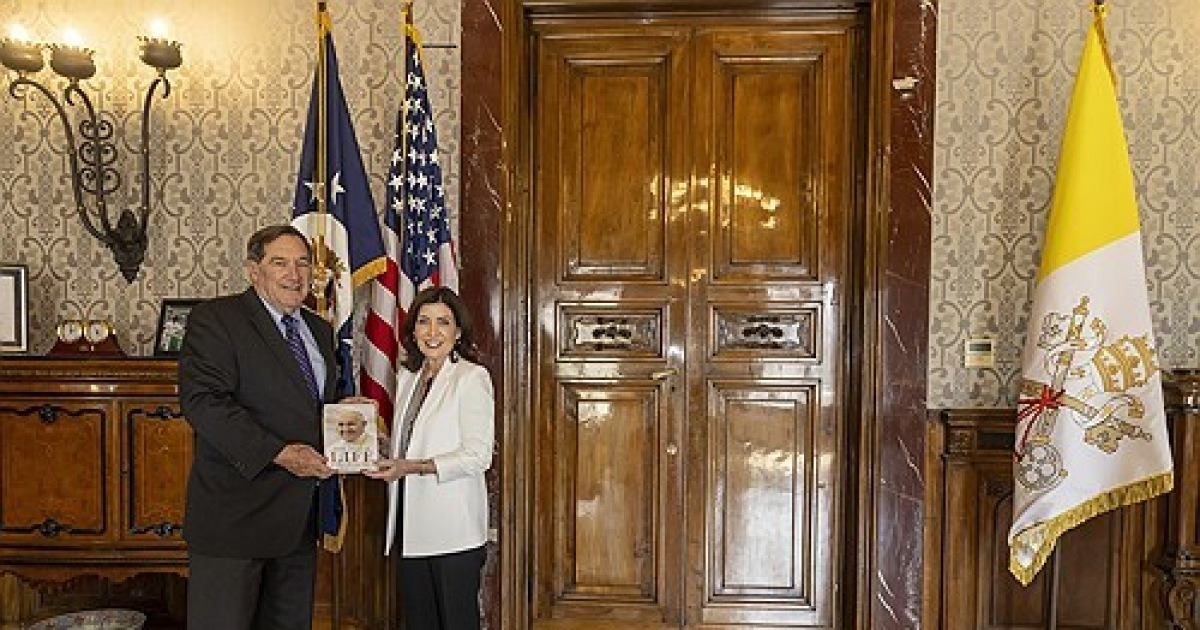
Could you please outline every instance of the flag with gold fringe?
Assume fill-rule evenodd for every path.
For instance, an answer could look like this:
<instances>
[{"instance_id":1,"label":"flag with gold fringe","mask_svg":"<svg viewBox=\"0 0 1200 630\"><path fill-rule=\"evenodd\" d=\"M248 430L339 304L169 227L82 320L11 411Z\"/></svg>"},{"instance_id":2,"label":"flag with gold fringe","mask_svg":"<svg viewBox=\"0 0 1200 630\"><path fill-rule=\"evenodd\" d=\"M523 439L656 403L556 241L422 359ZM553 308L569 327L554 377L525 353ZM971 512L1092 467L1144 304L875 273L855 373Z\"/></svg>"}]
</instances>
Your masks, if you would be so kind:
<instances>
[{"instance_id":1,"label":"flag with gold fringe","mask_svg":"<svg viewBox=\"0 0 1200 630\"><path fill-rule=\"evenodd\" d=\"M385 252L375 207L339 76L329 13L325 2L317 2L318 47L317 61L294 198L292 224L311 240L314 253L314 290L317 312L330 321L337 338L336 355L338 376L336 398L354 395L353 332L354 291L385 270ZM341 475L323 481L320 490L320 524L323 548L339 553L344 541L347 514Z\"/></svg>"},{"instance_id":2,"label":"flag with gold fringe","mask_svg":"<svg viewBox=\"0 0 1200 630\"><path fill-rule=\"evenodd\" d=\"M1174 483L1159 367L1152 330L1134 182L1117 97L1115 76L1104 38L1105 5L1097 1L1084 46L1062 140L1054 192L1023 357L1014 467L1014 519L1009 535L1011 573L1027 586L1051 555L1060 536L1093 516L1170 491Z\"/></svg>"}]
</instances>

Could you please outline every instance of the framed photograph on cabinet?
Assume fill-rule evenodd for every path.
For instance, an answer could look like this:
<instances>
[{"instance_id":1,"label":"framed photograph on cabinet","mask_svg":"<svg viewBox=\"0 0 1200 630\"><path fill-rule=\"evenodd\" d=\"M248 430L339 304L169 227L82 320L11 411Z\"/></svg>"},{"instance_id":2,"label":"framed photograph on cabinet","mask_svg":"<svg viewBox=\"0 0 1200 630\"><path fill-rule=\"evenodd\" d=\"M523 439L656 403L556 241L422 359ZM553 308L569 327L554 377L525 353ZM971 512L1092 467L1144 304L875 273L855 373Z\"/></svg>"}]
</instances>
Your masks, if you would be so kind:
<instances>
[{"instance_id":1,"label":"framed photograph on cabinet","mask_svg":"<svg viewBox=\"0 0 1200 630\"><path fill-rule=\"evenodd\" d=\"M164 299L161 306L155 335L154 350L154 356L176 356L181 349L186 328L187 319L191 309L202 301L198 299Z\"/></svg>"},{"instance_id":2,"label":"framed photograph on cabinet","mask_svg":"<svg viewBox=\"0 0 1200 630\"><path fill-rule=\"evenodd\" d=\"M0 353L23 353L28 351L28 283L27 266L18 264L0 264Z\"/></svg>"}]
</instances>

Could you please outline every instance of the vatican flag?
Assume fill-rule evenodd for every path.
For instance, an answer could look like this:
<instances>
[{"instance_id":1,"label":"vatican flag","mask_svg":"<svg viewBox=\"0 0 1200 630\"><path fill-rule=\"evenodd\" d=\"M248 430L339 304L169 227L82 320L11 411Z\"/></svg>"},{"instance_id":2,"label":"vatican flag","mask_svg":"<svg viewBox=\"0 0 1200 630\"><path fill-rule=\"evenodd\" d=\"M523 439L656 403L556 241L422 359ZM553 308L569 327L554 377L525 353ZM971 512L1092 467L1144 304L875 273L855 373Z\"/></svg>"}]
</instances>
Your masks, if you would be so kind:
<instances>
[{"instance_id":1,"label":"vatican flag","mask_svg":"<svg viewBox=\"0 0 1200 630\"><path fill-rule=\"evenodd\" d=\"M1135 192L1115 86L1115 77L1105 46L1103 24L1106 8L1098 4L1084 47L1064 132L1054 192L1023 357L1014 467L1014 520L1009 535L1011 573L1026 586L1048 559L1061 535L1093 516L1170 491L1174 483L1159 368L1152 331Z\"/></svg>"}]
</instances>

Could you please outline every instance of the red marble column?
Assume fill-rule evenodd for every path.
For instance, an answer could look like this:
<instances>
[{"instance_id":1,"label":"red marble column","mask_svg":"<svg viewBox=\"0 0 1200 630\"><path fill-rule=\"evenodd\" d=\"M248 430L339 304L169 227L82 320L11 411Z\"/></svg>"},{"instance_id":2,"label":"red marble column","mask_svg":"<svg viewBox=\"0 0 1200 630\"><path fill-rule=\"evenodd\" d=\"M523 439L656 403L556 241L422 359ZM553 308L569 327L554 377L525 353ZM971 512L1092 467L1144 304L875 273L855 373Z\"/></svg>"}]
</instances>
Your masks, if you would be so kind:
<instances>
[{"instance_id":1,"label":"red marble column","mask_svg":"<svg viewBox=\"0 0 1200 630\"><path fill-rule=\"evenodd\" d=\"M925 454L932 176L935 93L936 2L896 0L892 3L894 14L890 135L887 139L890 177L885 220L887 241L879 267L879 305L886 324L878 331L879 383L881 391L873 440L876 468L869 483L873 484L874 510L869 573L870 619L858 626L882 630L919 628L920 624L924 562L937 560L923 557L924 489L923 463Z\"/></svg>"},{"instance_id":2,"label":"red marble column","mask_svg":"<svg viewBox=\"0 0 1200 630\"><path fill-rule=\"evenodd\" d=\"M501 249L500 237L504 207L500 115L502 32L492 0L462 1L461 154L462 189L461 194L459 257L462 266L461 293L475 319L482 359L494 378L498 410L503 408L502 351L499 342L501 291L499 273ZM484 628L499 628L500 601L499 596L498 545L491 543L483 584ZM499 483L502 454L497 452L488 478L492 529L499 530ZM496 435L502 435L498 425Z\"/></svg>"}]
</instances>

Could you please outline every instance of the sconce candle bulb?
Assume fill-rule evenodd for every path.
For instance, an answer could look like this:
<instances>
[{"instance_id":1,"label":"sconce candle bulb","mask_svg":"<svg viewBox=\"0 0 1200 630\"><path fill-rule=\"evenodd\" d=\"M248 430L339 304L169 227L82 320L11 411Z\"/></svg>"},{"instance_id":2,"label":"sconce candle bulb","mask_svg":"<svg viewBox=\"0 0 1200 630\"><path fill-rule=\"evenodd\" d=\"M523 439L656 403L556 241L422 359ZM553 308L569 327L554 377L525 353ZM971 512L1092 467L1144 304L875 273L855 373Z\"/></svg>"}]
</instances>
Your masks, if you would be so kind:
<instances>
[{"instance_id":1,"label":"sconce candle bulb","mask_svg":"<svg viewBox=\"0 0 1200 630\"><path fill-rule=\"evenodd\" d=\"M84 40L78 30L69 27L63 30L63 41L66 45L80 48L84 47Z\"/></svg>"},{"instance_id":2,"label":"sconce candle bulb","mask_svg":"<svg viewBox=\"0 0 1200 630\"><path fill-rule=\"evenodd\" d=\"M32 43L33 39L27 29L22 24L12 24L10 27L10 39L27 43Z\"/></svg>"},{"instance_id":3,"label":"sconce candle bulb","mask_svg":"<svg viewBox=\"0 0 1200 630\"><path fill-rule=\"evenodd\" d=\"M155 18L149 21L150 36L157 39L168 39L168 29L167 24L162 18Z\"/></svg>"}]
</instances>

